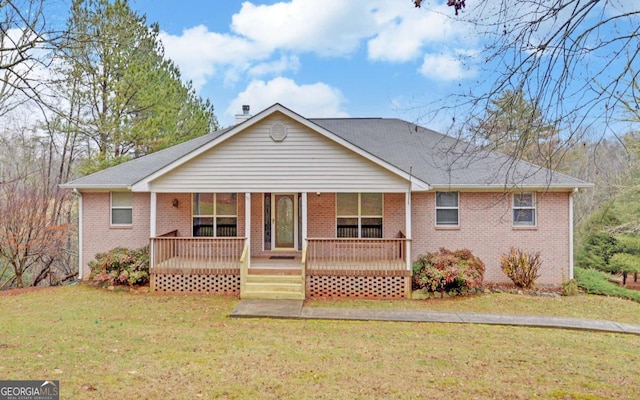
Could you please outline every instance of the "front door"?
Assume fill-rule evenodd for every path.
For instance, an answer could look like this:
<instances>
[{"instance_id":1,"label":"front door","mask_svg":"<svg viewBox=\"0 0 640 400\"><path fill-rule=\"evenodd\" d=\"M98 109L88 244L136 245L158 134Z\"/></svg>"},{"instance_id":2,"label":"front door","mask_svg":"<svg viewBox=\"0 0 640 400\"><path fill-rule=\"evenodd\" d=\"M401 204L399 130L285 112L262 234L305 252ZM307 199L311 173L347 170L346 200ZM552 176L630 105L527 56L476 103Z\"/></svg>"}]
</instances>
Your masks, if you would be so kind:
<instances>
[{"instance_id":1,"label":"front door","mask_svg":"<svg viewBox=\"0 0 640 400\"><path fill-rule=\"evenodd\" d=\"M272 215L274 216L273 223L273 240L274 250L293 250L297 248L297 195L293 193L285 194L274 194L272 204L273 210Z\"/></svg>"}]
</instances>

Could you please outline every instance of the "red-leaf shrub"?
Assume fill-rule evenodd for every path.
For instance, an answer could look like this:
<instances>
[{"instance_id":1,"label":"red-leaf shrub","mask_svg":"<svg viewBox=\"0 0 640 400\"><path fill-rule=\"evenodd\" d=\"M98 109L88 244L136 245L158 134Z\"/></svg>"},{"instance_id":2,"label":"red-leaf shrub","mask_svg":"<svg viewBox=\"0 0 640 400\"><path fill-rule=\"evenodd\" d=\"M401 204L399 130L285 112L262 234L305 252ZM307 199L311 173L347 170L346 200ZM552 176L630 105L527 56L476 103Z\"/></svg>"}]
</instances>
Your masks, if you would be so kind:
<instances>
[{"instance_id":1,"label":"red-leaf shrub","mask_svg":"<svg viewBox=\"0 0 640 400\"><path fill-rule=\"evenodd\" d=\"M112 285L143 285L149 282L149 248L146 246L139 249L115 248L103 253L96 254L96 259L88 263L91 270L90 279L95 281Z\"/></svg>"},{"instance_id":2,"label":"red-leaf shrub","mask_svg":"<svg viewBox=\"0 0 640 400\"><path fill-rule=\"evenodd\" d=\"M414 289L424 289L431 292L443 292L441 291L462 293L481 286L485 269L485 264L468 249L463 249L452 251L441 247L438 252L430 252L420 256L413 266L413 285Z\"/></svg>"}]
</instances>

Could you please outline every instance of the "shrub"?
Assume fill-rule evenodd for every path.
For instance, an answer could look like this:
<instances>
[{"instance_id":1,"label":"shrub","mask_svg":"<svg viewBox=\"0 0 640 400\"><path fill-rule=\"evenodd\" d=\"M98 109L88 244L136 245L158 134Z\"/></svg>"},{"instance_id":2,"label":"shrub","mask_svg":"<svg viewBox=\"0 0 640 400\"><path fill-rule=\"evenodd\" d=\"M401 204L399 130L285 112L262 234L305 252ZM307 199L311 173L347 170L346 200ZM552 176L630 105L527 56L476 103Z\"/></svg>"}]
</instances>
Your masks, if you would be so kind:
<instances>
[{"instance_id":1,"label":"shrub","mask_svg":"<svg viewBox=\"0 0 640 400\"><path fill-rule=\"evenodd\" d=\"M146 246L139 249L130 249L118 247L103 253L98 253L95 260L88 263L91 270L90 279L99 282L114 285L122 284L135 285L143 285L149 283L149 248Z\"/></svg>"},{"instance_id":2,"label":"shrub","mask_svg":"<svg viewBox=\"0 0 640 400\"><path fill-rule=\"evenodd\" d=\"M501 257L501 267L503 271L513 282L518 288L529 289L533 288L535 281L539 276L539 270L542 263L539 252L533 254L511 247L509 254L503 254Z\"/></svg>"},{"instance_id":3,"label":"shrub","mask_svg":"<svg viewBox=\"0 0 640 400\"><path fill-rule=\"evenodd\" d=\"M620 245L621 251L639 257L636 259L640 261L640 237L636 236L628 235L621 235L616 237ZM635 270L627 271L629 273L633 273L634 281L637 282L640 271L640 262L635 264L639 266Z\"/></svg>"},{"instance_id":4,"label":"shrub","mask_svg":"<svg viewBox=\"0 0 640 400\"><path fill-rule=\"evenodd\" d=\"M578 284L576 280L577 279L571 279L567 281L562 283L562 292L563 296L574 296L578 295Z\"/></svg>"},{"instance_id":5,"label":"shrub","mask_svg":"<svg viewBox=\"0 0 640 400\"><path fill-rule=\"evenodd\" d=\"M485 265L479 258L474 256L470 250L466 249L451 251L441 247L438 252L430 252L420 256L413 266L413 283L414 289L423 289L433 292L440 292L444 291L449 292L462 293L481 286L485 269Z\"/></svg>"},{"instance_id":6,"label":"shrub","mask_svg":"<svg viewBox=\"0 0 640 400\"><path fill-rule=\"evenodd\" d=\"M580 250L577 255L576 261L579 266L585 268L594 268L602 270L607 270L610 261L614 254L618 253L621 249L621 246L618 240L614 237L604 232L597 232L589 235L585 240Z\"/></svg>"},{"instance_id":7,"label":"shrub","mask_svg":"<svg viewBox=\"0 0 640 400\"><path fill-rule=\"evenodd\" d=\"M578 286L588 293L593 294L618 297L635 301L640 303L640 292L624 288L612 283L608 279L608 274L592 269L587 269L576 267L574 270L575 278L578 283Z\"/></svg>"},{"instance_id":8,"label":"shrub","mask_svg":"<svg viewBox=\"0 0 640 400\"><path fill-rule=\"evenodd\" d=\"M623 278L623 285L626 285L627 277L629 273L636 275L640 272L640 257L631 254L625 253L617 253L611 257L611 259L605 271L614 274L621 274Z\"/></svg>"}]
</instances>

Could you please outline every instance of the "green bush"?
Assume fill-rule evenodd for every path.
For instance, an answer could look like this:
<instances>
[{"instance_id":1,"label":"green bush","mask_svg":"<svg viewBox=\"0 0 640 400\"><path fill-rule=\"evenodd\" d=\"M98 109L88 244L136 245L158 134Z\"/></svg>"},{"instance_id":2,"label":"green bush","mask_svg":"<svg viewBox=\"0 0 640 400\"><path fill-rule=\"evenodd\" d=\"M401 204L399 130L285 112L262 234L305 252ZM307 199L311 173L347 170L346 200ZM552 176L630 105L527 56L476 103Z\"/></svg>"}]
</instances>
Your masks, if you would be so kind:
<instances>
[{"instance_id":1,"label":"green bush","mask_svg":"<svg viewBox=\"0 0 640 400\"><path fill-rule=\"evenodd\" d=\"M594 268L606 271L608 270L608 265L613 255L621 251L621 245L615 237L604 232L597 232L589 235L585 240L576 258L577 265L583 268Z\"/></svg>"},{"instance_id":2,"label":"green bush","mask_svg":"<svg viewBox=\"0 0 640 400\"><path fill-rule=\"evenodd\" d=\"M629 273L633 273L634 281L637 282L638 280L638 276L640 273L640 237L636 236L626 235L619 235L617 239L623 252L636 256L638 261L636 264L637 267L626 272Z\"/></svg>"},{"instance_id":3,"label":"green bush","mask_svg":"<svg viewBox=\"0 0 640 400\"><path fill-rule=\"evenodd\" d=\"M628 274L632 274L637 275L640 270L640 257L631 254L625 253L616 253L611 259L609 263L608 267L606 271L615 274L621 274L623 278L623 285L626 285L627 278Z\"/></svg>"},{"instance_id":4,"label":"green bush","mask_svg":"<svg viewBox=\"0 0 640 400\"><path fill-rule=\"evenodd\" d=\"M592 269L586 269L575 266L574 271L575 278L578 283L578 286L588 293L593 294L609 296L632 300L640 303L640 292L621 287L613 283L608 280L609 274Z\"/></svg>"},{"instance_id":5,"label":"green bush","mask_svg":"<svg viewBox=\"0 0 640 400\"><path fill-rule=\"evenodd\" d=\"M525 289L530 289L534 287L536 279L540 276L539 271L543 261L540 258L540 253L538 252L532 254L513 247L511 247L509 253L501 255L501 267L503 271L513 282L517 287Z\"/></svg>"},{"instance_id":6,"label":"green bush","mask_svg":"<svg viewBox=\"0 0 640 400\"><path fill-rule=\"evenodd\" d=\"M562 283L562 294L565 296L575 296L579 294L579 289L577 281L575 279L571 279L567 281Z\"/></svg>"},{"instance_id":7,"label":"green bush","mask_svg":"<svg viewBox=\"0 0 640 400\"><path fill-rule=\"evenodd\" d=\"M149 283L149 246L138 249L130 249L118 247L103 253L98 253L95 260L88 263L91 270L90 279L99 282L114 285L143 285Z\"/></svg>"},{"instance_id":8,"label":"green bush","mask_svg":"<svg viewBox=\"0 0 640 400\"><path fill-rule=\"evenodd\" d=\"M413 266L413 285L414 289L424 289L431 292L446 292L463 293L467 291L481 286L485 269L485 265L479 258L474 256L470 250L466 249L451 251L441 247L438 252L430 252L420 256Z\"/></svg>"}]
</instances>

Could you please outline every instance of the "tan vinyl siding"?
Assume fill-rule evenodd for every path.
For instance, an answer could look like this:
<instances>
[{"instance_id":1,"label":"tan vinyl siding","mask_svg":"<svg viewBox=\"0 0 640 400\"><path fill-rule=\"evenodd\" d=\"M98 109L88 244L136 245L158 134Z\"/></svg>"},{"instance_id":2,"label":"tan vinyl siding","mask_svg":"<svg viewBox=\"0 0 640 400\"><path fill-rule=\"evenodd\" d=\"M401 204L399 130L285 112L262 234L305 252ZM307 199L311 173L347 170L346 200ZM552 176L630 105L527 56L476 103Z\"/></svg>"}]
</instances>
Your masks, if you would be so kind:
<instances>
[{"instance_id":1,"label":"tan vinyl siding","mask_svg":"<svg viewBox=\"0 0 640 400\"><path fill-rule=\"evenodd\" d=\"M285 192L297 191L320 192L405 192L408 184L404 179L292 120L280 114L276 114L182 165L151 183L151 191L202 192ZM273 141L269 135L270 128L274 122L282 122L287 128L287 138L281 142Z\"/></svg>"}]
</instances>

